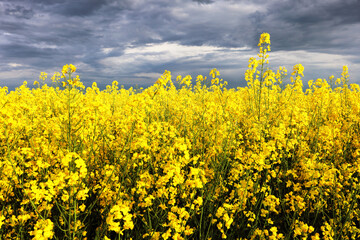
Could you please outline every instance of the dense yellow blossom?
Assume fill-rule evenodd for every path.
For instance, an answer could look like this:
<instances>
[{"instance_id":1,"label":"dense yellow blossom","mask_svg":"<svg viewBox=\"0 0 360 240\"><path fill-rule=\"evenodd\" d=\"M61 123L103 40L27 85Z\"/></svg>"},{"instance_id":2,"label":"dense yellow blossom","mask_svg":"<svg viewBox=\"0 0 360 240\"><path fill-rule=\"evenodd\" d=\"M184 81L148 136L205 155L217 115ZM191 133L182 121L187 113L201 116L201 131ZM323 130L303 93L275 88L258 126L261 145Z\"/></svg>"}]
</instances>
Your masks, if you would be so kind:
<instances>
[{"instance_id":1,"label":"dense yellow blossom","mask_svg":"<svg viewBox=\"0 0 360 240\"><path fill-rule=\"evenodd\" d=\"M0 87L0 239L226 239L359 239L360 159L360 87L349 83L348 67L344 65L342 75L334 82L335 76L310 80L305 90L302 81L305 70L301 64L295 65L289 78L285 67L269 69L270 35L264 32L260 38L258 55L249 59L248 69L245 73L246 87L229 90L217 69L210 70L209 76L198 75L193 83L191 75L177 77L174 84L170 70L165 72L154 84L146 89L125 89L116 81L101 91L95 82L86 90L73 65L66 65L51 78L52 87L44 83L48 74L42 73L32 90L25 84L10 92L7 87Z\"/></svg>"},{"instance_id":2,"label":"dense yellow blossom","mask_svg":"<svg viewBox=\"0 0 360 240\"><path fill-rule=\"evenodd\" d=\"M48 219L44 220L40 219L36 224L33 231L30 232L30 235L34 236L33 239L36 240L45 240L52 239L54 235L53 228L54 224Z\"/></svg>"}]
</instances>

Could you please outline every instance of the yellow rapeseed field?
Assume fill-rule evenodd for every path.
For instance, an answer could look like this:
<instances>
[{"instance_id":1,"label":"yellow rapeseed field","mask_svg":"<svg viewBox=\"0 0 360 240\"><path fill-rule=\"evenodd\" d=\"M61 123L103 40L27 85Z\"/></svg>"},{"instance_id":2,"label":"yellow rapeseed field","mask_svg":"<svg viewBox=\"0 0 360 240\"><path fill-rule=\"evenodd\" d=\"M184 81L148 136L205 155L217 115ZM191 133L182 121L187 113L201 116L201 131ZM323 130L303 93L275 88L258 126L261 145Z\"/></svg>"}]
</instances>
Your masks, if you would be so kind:
<instances>
[{"instance_id":1,"label":"yellow rapeseed field","mask_svg":"<svg viewBox=\"0 0 360 240\"><path fill-rule=\"evenodd\" d=\"M60 73L54 73L52 86L45 85L46 73L41 74L33 89L24 84L11 92L4 86L0 90L0 239L33 239L37 240L58 239L166 239L197 239L201 240L232 239L360 239L360 175L360 87L349 83L348 69L344 65L341 77L336 80L332 77L308 82L308 86L303 86L302 79L304 69L301 64L295 65L288 84L283 83L288 71L282 66L274 72L268 68L268 54L270 50L270 34L264 33L260 36L258 57L251 58L245 76L247 87L229 90L216 69L211 70L209 77L199 75L196 79L178 76L175 81L167 70L152 87L140 90L120 88L116 81L101 92L95 83L86 90L73 65L65 65Z\"/></svg>"}]
</instances>

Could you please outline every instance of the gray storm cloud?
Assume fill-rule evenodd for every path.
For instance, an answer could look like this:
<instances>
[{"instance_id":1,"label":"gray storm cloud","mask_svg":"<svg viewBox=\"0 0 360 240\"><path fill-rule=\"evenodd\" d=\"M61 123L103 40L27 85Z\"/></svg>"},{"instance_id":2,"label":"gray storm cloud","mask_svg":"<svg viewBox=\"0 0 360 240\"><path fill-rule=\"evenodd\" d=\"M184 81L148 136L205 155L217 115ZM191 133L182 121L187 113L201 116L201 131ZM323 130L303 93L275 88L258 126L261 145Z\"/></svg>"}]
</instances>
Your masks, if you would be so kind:
<instances>
[{"instance_id":1,"label":"gray storm cloud","mask_svg":"<svg viewBox=\"0 0 360 240\"><path fill-rule=\"evenodd\" d=\"M360 2L355 0L336 0L322 1L304 0L300 1L280 0L269 1L261 0L252 1L216 0L189 0L185 1L149 0L100 1L92 0L66 1L60 0L14 0L0 2L0 85L12 88L20 85L22 81L37 80L39 72L45 71L50 74L61 69L62 65L70 63L76 65L82 80L88 85L95 81L102 85L110 84L115 78L121 84L130 85L135 84L150 85L167 69L176 74L206 74L214 67L219 69L222 77L229 82L231 86L245 86L244 74L249 56L256 56L258 38L263 31L271 33L272 49L270 56L271 67L285 65L288 69L299 62L305 66L305 80L321 77L326 78L330 75L340 75L343 64L349 65L351 82L360 82L360 51L357 44L360 39Z\"/></svg>"}]
</instances>

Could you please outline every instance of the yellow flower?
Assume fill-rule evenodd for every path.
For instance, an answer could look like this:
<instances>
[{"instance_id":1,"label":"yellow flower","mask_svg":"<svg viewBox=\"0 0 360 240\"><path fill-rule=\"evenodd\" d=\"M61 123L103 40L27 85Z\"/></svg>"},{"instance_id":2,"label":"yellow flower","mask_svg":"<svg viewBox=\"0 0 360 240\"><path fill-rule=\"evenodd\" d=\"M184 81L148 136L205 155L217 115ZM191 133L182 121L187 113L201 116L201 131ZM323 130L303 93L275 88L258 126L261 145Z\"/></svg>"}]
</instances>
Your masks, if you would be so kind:
<instances>
[{"instance_id":1,"label":"yellow flower","mask_svg":"<svg viewBox=\"0 0 360 240\"><path fill-rule=\"evenodd\" d=\"M79 192L77 194L76 198L79 200L86 200L87 196L88 198L88 193L89 189L85 187L84 189L79 190Z\"/></svg>"},{"instance_id":2,"label":"yellow flower","mask_svg":"<svg viewBox=\"0 0 360 240\"><path fill-rule=\"evenodd\" d=\"M348 67L349 66L345 65L344 64L343 69L341 76L341 81L344 85L347 84L348 84L349 80Z\"/></svg>"},{"instance_id":3,"label":"yellow flower","mask_svg":"<svg viewBox=\"0 0 360 240\"><path fill-rule=\"evenodd\" d=\"M270 34L268 33L262 33L259 40L258 46L261 46L263 44L271 44L270 39Z\"/></svg>"},{"instance_id":4,"label":"yellow flower","mask_svg":"<svg viewBox=\"0 0 360 240\"><path fill-rule=\"evenodd\" d=\"M80 211L83 212L85 211L85 207L87 207L83 204L79 206Z\"/></svg>"},{"instance_id":5,"label":"yellow flower","mask_svg":"<svg viewBox=\"0 0 360 240\"><path fill-rule=\"evenodd\" d=\"M164 240L167 240L171 235L171 229L168 229L166 232L161 235L162 236Z\"/></svg>"},{"instance_id":6,"label":"yellow flower","mask_svg":"<svg viewBox=\"0 0 360 240\"><path fill-rule=\"evenodd\" d=\"M311 240L320 240L320 235L321 234L317 233L313 236L311 236Z\"/></svg>"},{"instance_id":7,"label":"yellow flower","mask_svg":"<svg viewBox=\"0 0 360 240\"><path fill-rule=\"evenodd\" d=\"M33 231L30 232L30 235L34 236L33 240L43 240L52 239L54 235L53 228L53 224L51 220L47 219L45 220L42 219L38 220L35 226Z\"/></svg>"},{"instance_id":8,"label":"yellow flower","mask_svg":"<svg viewBox=\"0 0 360 240\"><path fill-rule=\"evenodd\" d=\"M64 65L61 72L62 72L62 75L64 75L68 73L69 67L67 64L65 65Z\"/></svg>"},{"instance_id":9,"label":"yellow flower","mask_svg":"<svg viewBox=\"0 0 360 240\"><path fill-rule=\"evenodd\" d=\"M62 196L61 198L63 202L64 202L68 201L69 197L69 195L66 191Z\"/></svg>"},{"instance_id":10,"label":"yellow flower","mask_svg":"<svg viewBox=\"0 0 360 240\"><path fill-rule=\"evenodd\" d=\"M41 72L39 78L40 80L45 81L45 80L47 77L47 73L43 72Z\"/></svg>"},{"instance_id":11,"label":"yellow flower","mask_svg":"<svg viewBox=\"0 0 360 240\"><path fill-rule=\"evenodd\" d=\"M220 75L219 71L215 68L211 70L209 74L213 79L218 76Z\"/></svg>"},{"instance_id":12,"label":"yellow flower","mask_svg":"<svg viewBox=\"0 0 360 240\"><path fill-rule=\"evenodd\" d=\"M225 213L225 209L223 207L219 207L217 210L216 215L218 218L222 218L220 217Z\"/></svg>"},{"instance_id":13,"label":"yellow flower","mask_svg":"<svg viewBox=\"0 0 360 240\"><path fill-rule=\"evenodd\" d=\"M110 209L110 211L106 219L106 221L109 227L109 230L114 231L122 235L124 230L131 229L135 228L134 227L133 220L132 222L133 215L129 213L130 209L127 202L124 202L120 201ZM117 220L123 220L123 226L120 226L120 222Z\"/></svg>"},{"instance_id":14,"label":"yellow flower","mask_svg":"<svg viewBox=\"0 0 360 240\"><path fill-rule=\"evenodd\" d=\"M6 219L5 218L2 214L2 216L0 216L0 230L2 226L3 224L4 226L4 222L2 222Z\"/></svg>"},{"instance_id":15,"label":"yellow flower","mask_svg":"<svg viewBox=\"0 0 360 240\"><path fill-rule=\"evenodd\" d=\"M165 210L167 208L165 204L163 203L162 203L158 206L163 210Z\"/></svg>"},{"instance_id":16,"label":"yellow flower","mask_svg":"<svg viewBox=\"0 0 360 240\"><path fill-rule=\"evenodd\" d=\"M295 226L294 233L294 237L299 236L303 233L302 232L301 228L297 226L296 228Z\"/></svg>"},{"instance_id":17,"label":"yellow flower","mask_svg":"<svg viewBox=\"0 0 360 240\"><path fill-rule=\"evenodd\" d=\"M303 75L304 67L300 64L298 64L293 67L293 71L292 75L296 75L297 74L303 76L305 75Z\"/></svg>"},{"instance_id":18,"label":"yellow flower","mask_svg":"<svg viewBox=\"0 0 360 240\"><path fill-rule=\"evenodd\" d=\"M203 202L203 198L202 197L198 197L198 198L194 200L194 204L201 206L202 206Z\"/></svg>"},{"instance_id":19,"label":"yellow flower","mask_svg":"<svg viewBox=\"0 0 360 240\"><path fill-rule=\"evenodd\" d=\"M74 65L70 64L69 66L72 73L76 71L76 67Z\"/></svg>"},{"instance_id":20,"label":"yellow flower","mask_svg":"<svg viewBox=\"0 0 360 240\"><path fill-rule=\"evenodd\" d=\"M227 213L223 216L223 220L225 221L225 226L228 230L233 222L233 218L231 218Z\"/></svg>"},{"instance_id":21,"label":"yellow flower","mask_svg":"<svg viewBox=\"0 0 360 240\"><path fill-rule=\"evenodd\" d=\"M271 42L270 41L270 34L268 33L262 33L260 37L258 45L260 50L259 49L260 55L260 57L264 56L266 58L268 57L264 55L266 54L266 53L271 50L270 47ZM266 47L266 49L263 48Z\"/></svg>"},{"instance_id":22,"label":"yellow flower","mask_svg":"<svg viewBox=\"0 0 360 240\"><path fill-rule=\"evenodd\" d=\"M59 72L55 72L51 79L53 83L54 81L54 83L58 82L61 76Z\"/></svg>"},{"instance_id":23,"label":"yellow flower","mask_svg":"<svg viewBox=\"0 0 360 240\"><path fill-rule=\"evenodd\" d=\"M182 79L180 84L185 84L188 88L191 84L191 80L192 80L191 76L188 75L186 76Z\"/></svg>"}]
</instances>

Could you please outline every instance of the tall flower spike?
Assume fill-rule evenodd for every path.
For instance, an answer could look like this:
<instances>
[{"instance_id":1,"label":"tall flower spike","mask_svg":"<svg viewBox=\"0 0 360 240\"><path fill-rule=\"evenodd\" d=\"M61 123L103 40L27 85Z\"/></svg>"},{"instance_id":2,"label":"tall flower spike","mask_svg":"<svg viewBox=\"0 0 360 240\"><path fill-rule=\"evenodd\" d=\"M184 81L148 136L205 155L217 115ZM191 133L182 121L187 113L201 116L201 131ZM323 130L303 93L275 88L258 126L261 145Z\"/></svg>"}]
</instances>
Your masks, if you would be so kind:
<instances>
[{"instance_id":1,"label":"tall flower spike","mask_svg":"<svg viewBox=\"0 0 360 240\"><path fill-rule=\"evenodd\" d=\"M258 46L261 46L263 44L269 44L269 45L271 44L270 39L270 34L268 33L262 33L260 37Z\"/></svg>"},{"instance_id":2,"label":"tall flower spike","mask_svg":"<svg viewBox=\"0 0 360 240\"><path fill-rule=\"evenodd\" d=\"M61 71L63 76L65 76L66 73L67 75L69 66L67 64L63 66L62 71Z\"/></svg>"},{"instance_id":3,"label":"tall flower spike","mask_svg":"<svg viewBox=\"0 0 360 240\"><path fill-rule=\"evenodd\" d=\"M72 73L76 71L76 67L74 65L70 64L69 66Z\"/></svg>"},{"instance_id":4,"label":"tall flower spike","mask_svg":"<svg viewBox=\"0 0 360 240\"><path fill-rule=\"evenodd\" d=\"M260 52L261 54L265 54L267 52L271 50L270 47L271 44L270 39L270 34L268 33L262 33L260 37L258 45L260 48ZM265 46L266 48L264 51Z\"/></svg>"}]
</instances>

